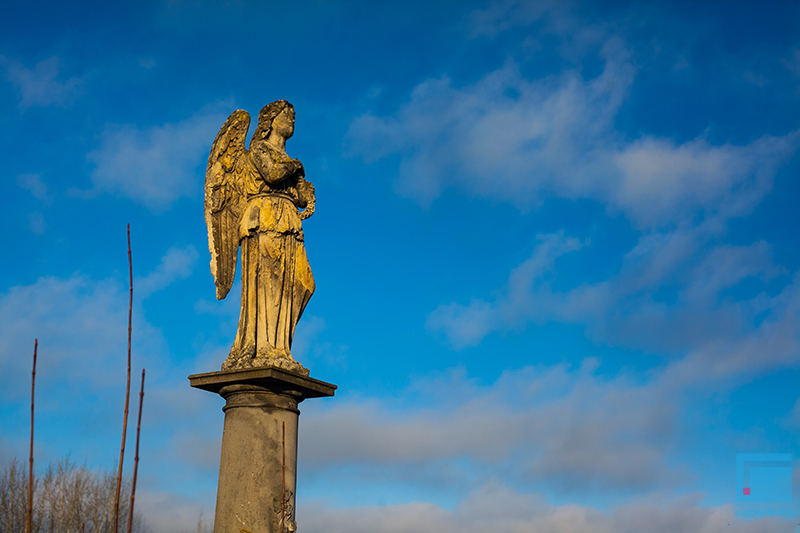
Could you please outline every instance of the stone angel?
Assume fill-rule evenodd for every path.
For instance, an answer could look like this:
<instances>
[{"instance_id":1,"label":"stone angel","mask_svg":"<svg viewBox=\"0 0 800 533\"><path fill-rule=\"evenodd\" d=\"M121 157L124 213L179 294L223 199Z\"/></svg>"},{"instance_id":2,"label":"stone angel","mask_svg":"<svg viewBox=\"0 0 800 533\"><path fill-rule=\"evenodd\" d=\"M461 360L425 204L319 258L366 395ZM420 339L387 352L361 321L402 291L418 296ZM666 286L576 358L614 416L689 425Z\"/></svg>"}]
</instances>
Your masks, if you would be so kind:
<instances>
[{"instance_id":1,"label":"stone angel","mask_svg":"<svg viewBox=\"0 0 800 533\"><path fill-rule=\"evenodd\" d=\"M205 185L205 211L211 256L211 270L215 279L217 299L225 299L234 281L238 251L241 246L242 294L238 328L234 343L221 369L228 370L273 366L308 376L308 370L294 360L290 352L295 327L316 287L305 251L302 222L313 214L315 206L314 186L306 180L303 165L286 154L285 143L294 134L295 108L284 99L265 105L260 113L257 126L247 150L245 142L251 116L244 110L234 111L222 127L213 144L208 162Z\"/></svg>"}]
</instances>

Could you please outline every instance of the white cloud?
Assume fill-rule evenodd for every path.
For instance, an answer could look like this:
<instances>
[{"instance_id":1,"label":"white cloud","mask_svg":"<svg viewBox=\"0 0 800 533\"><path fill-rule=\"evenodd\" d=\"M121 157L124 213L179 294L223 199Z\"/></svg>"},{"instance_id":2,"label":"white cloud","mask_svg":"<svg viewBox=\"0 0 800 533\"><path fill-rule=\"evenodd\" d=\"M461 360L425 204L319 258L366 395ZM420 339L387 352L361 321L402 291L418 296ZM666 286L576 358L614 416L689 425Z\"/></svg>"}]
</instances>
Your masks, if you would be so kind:
<instances>
[{"instance_id":1,"label":"white cloud","mask_svg":"<svg viewBox=\"0 0 800 533\"><path fill-rule=\"evenodd\" d=\"M61 81L59 77L60 69L60 61L58 57L54 56L39 62L31 70L18 62L0 56L0 66L4 66L6 71L6 77L16 86L20 93L20 107L24 110L34 106L65 105L71 102L79 93L82 87L83 78L74 77Z\"/></svg>"},{"instance_id":2,"label":"white cloud","mask_svg":"<svg viewBox=\"0 0 800 533\"><path fill-rule=\"evenodd\" d=\"M48 187L41 179L40 174L23 174L17 176L16 182L19 187L29 191L36 199L48 205L52 200L51 196L48 192ZM32 233L36 235L43 235L46 229L44 214L39 211L35 211L28 214L28 226Z\"/></svg>"},{"instance_id":3,"label":"white cloud","mask_svg":"<svg viewBox=\"0 0 800 533\"><path fill-rule=\"evenodd\" d=\"M407 391L426 407L392 407L391 403L363 400L345 403L340 401L330 408L304 414L300 454L302 464L321 472L338 465L346 465L366 474L389 470L416 484L428 484L430 471L446 472L463 487L465 479L487 467L495 476L498 471L520 482L543 482L557 491L591 491L597 488L644 491L685 481L685 472L666 468L665 455L671 446L679 409L657 383L635 384L624 376L609 380L595 376L596 361L587 360L582 367L574 370L568 367L528 368L506 373L496 382L484 388L464 383L458 378L426 385L433 392ZM471 390L453 401L453 391L466 388Z\"/></svg>"},{"instance_id":4,"label":"white cloud","mask_svg":"<svg viewBox=\"0 0 800 533\"><path fill-rule=\"evenodd\" d=\"M582 36L572 37L564 31L571 23L553 7L508 1L475 14L473 32L491 36L515 24L542 20L541 34L557 33L563 43L592 43L605 65L599 76L584 77L577 53L578 66L541 79L526 78L512 62L470 84L456 86L446 77L421 82L393 115L377 116L369 112L353 121L348 134L349 151L368 162L390 156L399 156L398 192L427 204L450 188L491 199L509 202L523 210L534 208L546 197L595 200L613 214L622 212L640 234L638 243L622 257L620 272L600 282L555 290L552 257L545 271L533 267L550 252L542 243L534 249L530 258L511 272L507 283L493 296L477 296L466 302L444 303L428 316L427 326L457 348L477 345L489 334L552 321L582 324L595 342L674 357L686 357L682 379L689 379L689 368L710 372L723 380L740 372L797 364L797 341L790 329L798 323L789 301L795 301L793 282L776 298L764 292L741 301L734 296L740 283L749 279L764 281L788 274L772 262L770 245L760 241L745 247L722 245L729 219L748 214L771 190L775 173L800 144L800 130L781 137L765 135L741 145L711 142L703 136L684 141L618 131L615 122L636 78L636 69L623 42L600 28L581 25ZM579 246L562 236L550 236L566 251L576 251ZM579 253L564 261L581 261Z\"/></svg>"},{"instance_id":5,"label":"white cloud","mask_svg":"<svg viewBox=\"0 0 800 533\"><path fill-rule=\"evenodd\" d=\"M544 19L546 15L552 14L553 8L558 6L558 2L550 1L525 2L513 1L497 1L486 9L473 11L470 15L469 20L472 37L487 36L494 36L510 28L529 25L535 21Z\"/></svg>"},{"instance_id":6,"label":"white cloud","mask_svg":"<svg viewBox=\"0 0 800 533\"><path fill-rule=\"evenodd\" d=\"M746 302L738 308L749 321L741 329L730 334L714 336L688 350L687 356L667 369L664 379L677 383L690 383L706 385L715 381L731 381L736 382L747 381L770 370L800 367L800 278L799 272L782 291L774 297L762 294L751 302ZM714 325L709 318L701 317L706 319L699 323L684 325L700 331L707 325ZM758 312L765 316L758 326L750 325Z\"/></svg>"},{"instance_id":7,"label":"white cloud","mask_svg":"<svg viewBox=\"0 0 800 533\"><path fill-rule=\"evenodd\" d=\"M23 174L17 176L17 182L18 186L31 192L34 197L39 200L48 200L48 189L46 184L41 179L41 174Z\"/></svg>"},{"instance_id":8,"label":"white cloud","mask_svg":"<svg viewBox=\"0 0 800 533\"><path fill-rule=\"evenodd\" d=\"M42 277L32 285L12 287L0 295L0 395L7 398L17 397L23 392L25 380L17 379L29 372L29 354L35 338L39 338L42 379L55 381L60 386L83 387L77 384L88 382L102 388L108 373L124 364L124 355L127 351L128 293L127 275L118 279L93 279L84 275L76 274L68 278ZM142 279L142 291L163 289L171 281L186 276L197 257L193 247L169 249L158 268ZM134 292L134 351L145 360L158 357L165 349L162 334L143 318L141 301Z\"/></svg>"},{"instance_id":9,"label":"white cloud","mask_svg":"<svg viewBox=\"0 0 800 533\"><path fill-rule=\"evenodd\" d=\"M783 63L790 72L796 76L800 76L800 48L794 48L791 52L791 57L783 60Z\"/></svg>"},{"instance_id":10,"label":"white cloud","mask_svg":"<svg viewBox=\"0 0 800 533\"><path fill-rule=\"evenodd\" d=\"M28 221L31 232L37 235L41 235L45 233L46 226L43 214L40 212L33 212L28 215Z\"/></svg>"},{"instance_id":11,"label":"white cloud","mask_svg":"<svg viewBox=\"0 0 800 533\"><path fill-rule=\"evenodd\" d=\"M676 216L694 214L695 210L703 211L707 216L718 213L727 218L748 213L771 189L776 165L795 150L799 136L795 133L781 138L764 137L745 146L738 147L730 145L710 146L703 138L679 145L668 141L649 137L640 139L622 148L611 155L619 180L607 200L627 213L633 220L646 227L658 226L663 221L669 221Z\"/></svg>"},{"instance_id":12,"label":"white cloud","mask_svg":"<svg viewBox=\"0 0 800 533\"><path fill-rule=\"evenodd\" d=\"M36 391L37 425L35 452L38 465L71 452L73 458L110 468L119 450L127 341L128 298L127 271L114 278L99 280L78 273L66 279L44 277L30 285L13 287L0 294L0 406L5 411L0 421L0 459L27 455L26 433L29 413L25 408L30 396L31 359L34 337L39 339ZM145 320L140 292L162 290L171 282L187 275L197 258L193 247L168 249L158 267L135 283L133 325L133 376L126 470L131 472L139 373L142 366L147 368L139 476L140 491L136 502L154 531L195 531L200 508L213 518L213 490L219 465L219 443L222 427L222 399L216 395L190 388L185 376L197 370L198 362L172 359L159 329ZM200 361L213 355L219 365L225 354L201 354Z\"/></svg>"},{"instance_id":13,"label":"white cloud","mask_svg":"<svg viewBox=\"0 0 800 533\"><path fill-rule=\"evenodd\" d=\"M214 507L212 502L201 503L193 499L167 492L155 492L144 490L137 490L135 509L143 519L146 526L154 533L163 532L186 533L210 533L213 522Z\"/></svg>"},{"instance_id":14,"label":"white cloud","mask_svg":"<svg viewBox=\"0 0 800 533\"><path fill-rule=\"evenodd\" d=\"M784 425L790 428L800 428L800 398L799 396L793 407L790 411L782 421ZM795 476L800 482L800 469L795 469Z\"/></svg>"},{"instance_id":15,"label":"white cloud","mask_svg":"<svg viewBox=\"0 0 800 533\"><path fill-rule=\"evenodd\" d=\"M304 315L301 321L297 324L295 336L293 340L292 353L295 358L308 356L311 352L312 348L319 340L320 336L327 326L325 319L317 316L309 315Z\"/></svg>"},{"instance_id":16,"label":"white cloud","mask_svg":"<svg viewBox=\"0 0 800 533\"><path fill-rule=\"evenodd\" d=\"M746 213L770 190L776 166L796 150L800 136L797 132L778 138L766 136L743 146L713 145L702 137L683 143L651 136L628 140L613 127L615 118L632 85L635 70L622 43L609 38L601 52L606 68L595 79L584 79L577 69L539 80L526 80L513 63L486 75L471 86L454 87L447 78L424 81L413 90L409 101L392 116L381 117L368 113L354 120L348 134L349 152L370 161L394 154L400 155L398 191L427 205L450 186L475 194L509 202L523 209L536 205L544 195L594 199L626 214L637 228L655 228L688 220L696 216L728 218Z\"/></svg>"},{"instance_id":17,"label":"white cloud","mask_svg":"<svg viewBox=\"0 0 800 533\"><path fill-rule=\"evenodd\" d=\"M734 298L730 292L746 279L769 281L788 272L773 263L771 247L767 243L757 242L749 246L711 245L715 233L704 226L642 236L636 246L624 256L619 273L603 281L562 290L552 288L557 275L552 268L553 255L546 263L540 261L554 250L577 250L577 242L562 235L550 235L535 248L530 258L511 273L507 283L493 300L475 299L468 304L443 304L429 315L427 325L432 331L444 333L449 343L456 348L478 344L489 333L517 328L531 322L561 321L586 325L588 336L595 341L625 348L687 358L669 369L677 381L695 382L715 378L724 380L744 373L800 364L800 339L796 333L800 327L800 274L786 282L782 291L772 297L763 291L743 299ZM674 301L668 304L658 299L658 292L666 289L674 292ZM545 265L542 269L530 268L538 264Z\"/></svg>"},{"instance_id":18,"label":"white cloud","mask_svg":"<svg viewBox=\"0 0 800 533\"><path fill-rule=\"evenodd\" d=\"M293 357L313 372L315 363L321 363L331 367L346 368L349 346L344 344L328 342L324 337L324 333L327 327L324 319L320 317L311 315L304 315L298 324L293 340L292 349Z\"/></svg>"},{"instance_id":19,"label":"white cloud","mask_svg":"<svg viewBox=\"0 0 800 533\"><path fill-rule=\"evenodd\" d=\"M171 247L166 253L158 267L144 277L134 279L134 286L137 293L141 298L145 298L158 291L165 288L178 279L185 279L191 274L198 258L198 254L193 244L183 247Z\"/></svg>"},{"instance_id":20,"label":"white cloud","mask_svg":"<svg viewBox=\"0 0 800 533\"><path fill-rule=\"evenodd\" d=\"M426 326L433 331L444 330L455 349L479 344L486 335L493 331L517 327L521 317L521 310L534 308L535 304L530 289L532 283L552 271L555 259L566 253L581 249L581 244L577 239L564 237L562 233L553 235L538 235L539 243L530 258L514 269L510 275L504 298L493 304L475 299L468 307L456 304L442 305L427 318Z\"/></svg>"},{"instance_id":21,"label":"white cloud","mask_svg":"<svg viewBox=\"0 0 800 533\"><path fill-rule=\"evenodd\" d=\"M205 163L213 141L227 115L219 108L232 108L229 103L212 106L181 122L154 126L144 130L132 125L108 125L100 137L100 148L87 153L87 160L97 166L90 176L95 188L85 194L90 196L101 192L117 193L152 209L161 210L168 208L173 202L184 196L193 197L202 191L204 181Z\"/></svg>"},{"instance_id":22,"label":"white cloud","mask_svg":"<svg viewBox=\"0 0 800 533\"><path fill-rule=\"evenodd\" d=\"M541 495L521 493L497 483L488 483L472 492L451 511L433 504L416 502L389 506L367 506L332 509L318 503L298 508L298 524L304 531L336 533L404 533L412 531L416 533L465 533L495 531L514 533L631 533L635 532L664 533L672 532L715 533L722 531L757 533L791 533L796 525L791 520L776 519L743 520L735 518L735 510L730 506L702 507L698 495L661 500L643 499L604 512L590 507L572 504L558 506L549 503Z\"/></svg>"},{"instance_id":23,"label":"white cloud","mask_svg":"<svg viewBox=\"0 0 800 533\"><path fill-rule=\"evenodd\" d=\"M6 435L0 435L0 465L7 466L14 460L23 457L27 448L25 439L21 434L8 436Z\"/></svg>"},{"instance_id":24,"label":"white cloud","mask_svg":"<svg viewBox=\"0 0 800 533\"><path fill-rule=\"evenodd\" d=\"M769 280L780 274L786 274L785 269L773 263L771 246L763 240L747 246L718 245L708 249L703 259L687 277L686 300L699 303L716 303L717 297L721 291L736 284L741 281L750 277L758 278L762 280Z\"/></svg>"},{"instance_id":25,"label":"white cloud","mask_svg":"<svg viewBox=\"0 0 800 533\"><path fill-rule=\"evenodd\" d=\"M24 380L11 378L29 373L29 349L35 337L39 339L39 362L42 368L41 380L56 376L77 381L82 377L99 383L111 364L111 353L125 354L126 348L127 314L128 307L127 296L113 280L93 280L85 276L76 275L66 279L48 277L40 278L34 285L13 287L0 296L0 373L3 377L3 396L18 397L24 389Z\"/></svg>"}]
</instances>

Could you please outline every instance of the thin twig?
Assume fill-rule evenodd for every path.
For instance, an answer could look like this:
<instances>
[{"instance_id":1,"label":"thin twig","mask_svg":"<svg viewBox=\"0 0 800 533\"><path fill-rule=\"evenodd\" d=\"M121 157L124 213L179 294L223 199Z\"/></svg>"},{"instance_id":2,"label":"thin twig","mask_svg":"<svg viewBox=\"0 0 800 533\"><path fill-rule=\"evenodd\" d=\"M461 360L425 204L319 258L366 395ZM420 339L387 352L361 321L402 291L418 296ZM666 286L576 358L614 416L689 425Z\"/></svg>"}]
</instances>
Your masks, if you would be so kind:
<instances>
[{"instance_id":1,"label":"thin twig","mask_svg":"<svg viewBox=\"0 0 800 533\"><path fill-rule=\"evenodd\" d=\"M132 482L131 499L129 509L129 515L127 529L127 533L131 533L134 513L134 504L138 471L139 455L139 444L141 425L142 409L144 394L145 370L144 368L142 371L142 376L140 396L138 417L135 452L135 462Z\"/></svg>"},{"instance_id":2,"label":"thin twig","mask_svg":"<svg viewBox=\"0 0 800 533\"><path fill-rule=\"evenodd\" d=\"M129 263L130 293L129 306L128 337L127 368L127 382L124 415L122 441L121 446L119 465L116 488L114 512L114 524L113 533L118 532L120 494L121 486L124 456L129 408L131 376L131 343L132 321L133 283L132 264L132 260L130 240L130 226L128 223L127 228L128 251Z\"/></svg>"},{"instance_id":3,"label":"thin twig","mask_svg":"<svg viewBox=\"0 0 800 533\"><path fill-rule=\"evenodd\" d=\"M33 358L32 380L31 399L31 433L30 440L28 494L27 516L26 525L26 532L31 533L32 529L33 494L33 464L34 460L33 456L34 448L34 403L35 381L38 346L38 339L35 339L35 344Z\"/></svg>"},{"instance_id":4,"label":"thin twig","mask_svg":"<svg viewBox=\"0 0 800 533\"><path fill-rule=\"evenodd\" d=\"M285 506L286 502L285 491L285 422L282 422L282 452L283 456L282 461L282 493L281 516L281 533L284 533L285 529Z\"/></svg>"}]
</instances>

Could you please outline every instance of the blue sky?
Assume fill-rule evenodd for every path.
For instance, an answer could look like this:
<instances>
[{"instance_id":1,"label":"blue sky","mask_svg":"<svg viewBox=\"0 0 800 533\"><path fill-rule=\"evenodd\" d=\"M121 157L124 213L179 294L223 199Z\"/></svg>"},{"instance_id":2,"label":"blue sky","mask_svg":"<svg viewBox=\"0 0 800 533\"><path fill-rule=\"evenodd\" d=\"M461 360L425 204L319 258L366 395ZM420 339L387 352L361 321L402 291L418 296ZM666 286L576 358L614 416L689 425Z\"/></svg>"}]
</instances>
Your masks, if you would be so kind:
<instances>
[{"instance_id":1,"label":"blue sky","mask_svg":"<svg viewBox=\"0 0 800 533\"><path fill-rule=\"evenodd\" d=\"M297 107L296 133L286 152L302 160L317 193L317 213L304 224L307 251L318 287L298 328L293 352L315 377L339 385L336 397L301 404L298 521L305 531L423 532L432 531L793 531L798 522L736 519L736 453L799 453L800 419L800 155L800 7L788 2L664 3L588 2L198 2L9 4L0 23L0 137L3 147L0 250L0 461L26 456L30 362L34 337L40 342L37 382L37 465L68 454L94 468L111 468L118 455L125 374L127 283L125 224L131 223L135 279L133 366L148 372L137 505L155 531L194 531L198 514L213 515L222 423L221 398L188 387L187 374L219 369L234 338L238 313L238 290L216 302L202 208L205 163L215 134L235 108L255 113L265 104L284 97ZM800 470L794 462L795 495L800 494Z\"/></svg>"}]
</instances>

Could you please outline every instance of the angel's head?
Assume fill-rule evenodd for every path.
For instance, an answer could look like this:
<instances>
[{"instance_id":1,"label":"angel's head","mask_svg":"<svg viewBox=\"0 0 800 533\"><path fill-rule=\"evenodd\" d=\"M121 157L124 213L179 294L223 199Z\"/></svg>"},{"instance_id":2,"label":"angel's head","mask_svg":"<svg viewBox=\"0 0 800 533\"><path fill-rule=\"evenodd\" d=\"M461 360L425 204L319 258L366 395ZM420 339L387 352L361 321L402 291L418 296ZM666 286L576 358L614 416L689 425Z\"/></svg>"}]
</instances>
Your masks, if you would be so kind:
<instances>
[{"instance_id":1,"label":"angel's head","mask_svg":"<svg viewBox=\"0 0 800 533\"><path fill-rule=\"evenodd\" d=\"M270 134L281 137L285 140L291 138L294 132L295 113L294 108L287 100L279 100L264 106L259 115L258 125L251 142L256 141L265 140L269 138Z\"/></svg>"}]
</instances>

